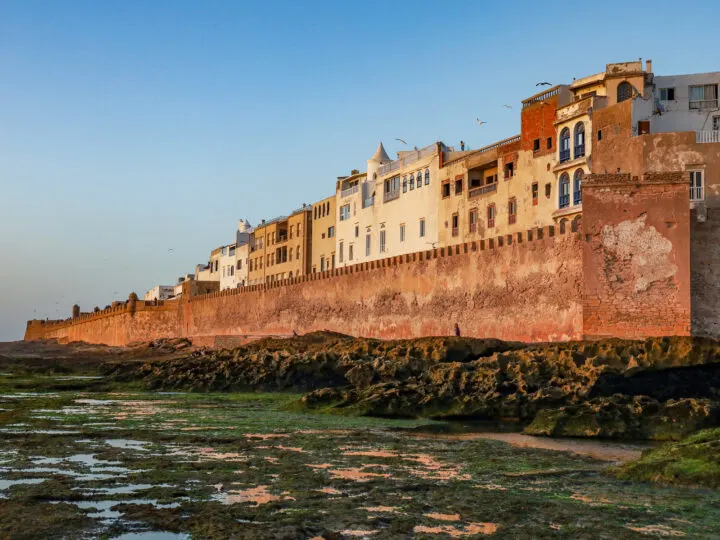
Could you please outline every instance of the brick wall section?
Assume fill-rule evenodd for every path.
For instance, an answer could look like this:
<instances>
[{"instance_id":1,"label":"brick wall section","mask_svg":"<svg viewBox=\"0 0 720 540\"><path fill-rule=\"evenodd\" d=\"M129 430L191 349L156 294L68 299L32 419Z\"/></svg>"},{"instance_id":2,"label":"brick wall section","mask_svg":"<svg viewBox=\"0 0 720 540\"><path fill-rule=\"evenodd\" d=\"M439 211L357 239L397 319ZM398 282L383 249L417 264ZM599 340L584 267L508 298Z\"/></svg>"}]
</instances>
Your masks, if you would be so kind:
<instances>
[{"instance_id":1,"label":"brick wall section","mask_svg":"<svg viewBox=\"0 0 720 540\"><path fill-rule=\"evenodd\" d=\"M633 338L667 335L690 335L690 270L688 186L683 173L647 174L643 177L634 177L629 174L589 175L583 185L583 225L585 236L583 255L584 279L583 326L586 337L592 338L609 336Z\"/></svg>"},{"instance_id":2,"label":"brick wall section","mask_svg":"<svg viewBox=\"0 0 720 540\"><path fill-rule=\"evenodd\" d=\"M186 299L152 308L139 301L134 316L123 305L109 313L92 315L73 321L47 325L40 332L30 323L26 339L49 337L121 345L130 341L170 336L191 336L203 343L220 345L234 341L230 336L286 335L326 329L357 335L384 338L399 338L452 334L455 321L460 325L463 335L527 341L560 341L582 337L582 241L578 233L560 235L553 226L517 234L377 261L289 280L268 286L255 286Z\"/></svg>"},{"instance_id":3,"label":"brick wall section","mask_svg":"<svg viewBox=\"0 0 720 540\"><path fill-rule=\"evenodd\" d=\"M558 96L554 95L540 102L534 103L522 109L521 114L521 149L527 151L533 151L534 139L540 139L540 150L534 153L535 157L553 153L557 151L556 144L556 137L554 123L556 119L556 112L558 101ZM547 137L553 138L552 148L547 149Z\"/></svg>"},{"instance_id":4,"label":"brick wall section","mask_svg":"<svg viewBox=\"0 0 720 540\"><path fill-rule=\"evenodd\" d=\"M699 222L696 215L691 215L691 283L692 331L693 335L708 336L720 338L720 281L720 215L720 209L708 208L705 222Z\"/></svg>"}]
</instances>

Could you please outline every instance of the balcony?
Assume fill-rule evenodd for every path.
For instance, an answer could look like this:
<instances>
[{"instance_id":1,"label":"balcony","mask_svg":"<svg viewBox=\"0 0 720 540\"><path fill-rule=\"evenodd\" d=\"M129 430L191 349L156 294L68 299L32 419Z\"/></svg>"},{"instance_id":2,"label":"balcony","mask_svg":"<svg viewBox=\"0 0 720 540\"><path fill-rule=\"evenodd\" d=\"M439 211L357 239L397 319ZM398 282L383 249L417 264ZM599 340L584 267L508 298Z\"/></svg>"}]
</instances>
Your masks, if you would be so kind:
<instances>
[{"instance_id":1,"label":"balcony","mask_svg":"<svg viewBox=\"0 0 720 540\"><path fill-rule=\"evenodd\" d=\"M367 208L374 205L374 201L375 199L374 195L370 197L364 199L363 202L362 208Z\"/></svg>"},{"instance_id":2,"label":"balcony","mask_svg":"<svg viewBox=\"0 0 720 540\"><path fill-rule=\"evenodd\" d=\"M720 130L715 130L711 131L696 131L696 143L720 143Z\"/></svg>"},{"instance_id":3,"label":"balcony","mask_svg":"<svg viewBox=\"0 0 720 540\"><path fill-rule=\"evenodd\" d=\"M477 232L477 223L471 223L469 227L469 231L470 233L474 233Z\"/></svg>"},{"instance_id":4,"label":"balcony","mask_svg":"<svg viewBox=\"0 0 720 540\"><path fill-rule=\"evenodd\" d=\"M343 198L348 197L358 192L359 190L359 186L360 185L356 184L354 186L341 190L341 198Z\"/></svg>"},{"instance_id":5,"label":"balcony","mask_svg":"<svg viewBox=\"0 0 720 540\"><path fill-rule=\"evenodd\" d=\"M468 194L468 198L473 198L489 193L495 192L497 189L497 183L493 183L487 185L469 190Z\"/></svg>"},{"instance_id":6,"label":"balcony","mask_svg":"<svg viewBox=\"0 0 720 540\"><path fill-rule=\"evenodd\" d=\"M405 153L403 158L394 161L381 166L378 170L378 175L383 176L401 168L407 165L409 165L425 157L435 154L437 151L437 147L435 143L419 150L409 151Z\"/></svg>"},{"instance_id":7,"label":"balcony","mask_svg":"<svg viewBox=\"0 0 720 540\"><path fill-rule=\"evenodd\" d=\"M452 230L452 235L453 237L457 237L459 234L459 228L457 227L453 227Z\"/></svg>"},{"instance_id":8,"label":"balcony","mask_svg":"<svg viewBox=\"0 0 720 540\"><path fill-rule=\"evenodd\" d=\"M280 243L284 242L288 240L288 236L286 232L285 234L281 234L277 235L275 244L276 243Z\"/></svg>"},{"instance_id":9,"label":"balcony","mask_svg":"<svg viewBox=\"0 0 720 540\"><path fill-rule=\"evenodd\" d=\"M718 99L711 99L709 100L689 100L689 110L697 110L718 109Z\"/></svg>"},{"instance_id":10,"label":"balcony","mask_svg":"<svg viewBox=\"0 0 720 540\"><path fill-rule=\"evenodd\" d=\"M516 223L517 215L515 214L509 214L508 219L508 223L511 224L511 225Z\"/></svg>"},{"instance_id":11,"label":"balcony","mask_svg":"<svg viewBox=\"0 0 720 540\"><path fill-rule=\"evenodd\" d=\"M570 160L570 150L569 148L567 149L561 149L559 153L560 162L562 163Z\"/></svg>"},{"instance_id":12,"label":"balcony","mask_svg":"<svg viewBox=\"0 0 720 540\"><path fill-rule=\"evenodd\" d=\"M495 219L494 217L492 218L488 218L488 228L494 228L495 226Z\"/></svg>"},{"instance_id":13,"label":"balcony","mask_svg":"<svg viewBox=\"0 0 720 540\"><path fill-rule=\"evenodd\" d=\"M400 194L400 190L396 190L391 191L387 192L384 192L383 198L383 202L386 203L399 198Z\"/></svg>"},{"instance_id":14,"label":"balcony","mask_svg":"<svg viewBox=\"0 0 720 540\"><path fill-rule=\"evenodd\" d=\"M574 149L574 159L577 159L585 156L585 145L583 144L579 144L581 145L576 145Z\"/></svg>"}]
</instances>

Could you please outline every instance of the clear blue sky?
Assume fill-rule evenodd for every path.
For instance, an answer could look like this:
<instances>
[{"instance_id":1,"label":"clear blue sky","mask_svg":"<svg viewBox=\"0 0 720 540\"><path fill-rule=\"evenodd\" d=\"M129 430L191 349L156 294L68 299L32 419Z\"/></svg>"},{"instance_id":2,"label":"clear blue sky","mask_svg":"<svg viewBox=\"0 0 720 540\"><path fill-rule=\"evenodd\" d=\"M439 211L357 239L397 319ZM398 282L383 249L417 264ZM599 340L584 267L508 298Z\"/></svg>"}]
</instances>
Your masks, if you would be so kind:
<instances>
[{"instance_id":1,"label":"clear blue sky","mask_svg":"<svg viewBox=\"0 0 720 540\"><path fill-rule=\"evenodd\" d=\"M519 132L519 101L535 93L537 80L562 83L603 70L607 62L652 58L658 75L720 70L717 42L720 2L633 2L569 3L527 2L293 2L0 0L0 340L21 339L27 318L67 316L76 301L85 311L172 280L207 259L211 248L232 241L237 218L247 217L252 223L333 194L336 177L363 166L381 139L390 153L400 149L396 136L421 147L439 139L453 146L463 139L473 148ZM475 122L476 116L488 122L480 128Z\"/></svg>"}]
</instances>

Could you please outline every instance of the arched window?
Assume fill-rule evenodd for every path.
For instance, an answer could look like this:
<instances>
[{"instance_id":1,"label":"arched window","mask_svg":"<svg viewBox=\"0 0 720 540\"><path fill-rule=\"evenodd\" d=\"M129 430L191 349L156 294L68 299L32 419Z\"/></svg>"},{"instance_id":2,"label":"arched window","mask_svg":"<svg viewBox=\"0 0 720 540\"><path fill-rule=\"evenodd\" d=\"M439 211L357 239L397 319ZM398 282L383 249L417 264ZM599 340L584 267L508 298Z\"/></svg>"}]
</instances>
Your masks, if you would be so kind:
<instances>
[{"instance_id":1,"label":"arched window","mask_svg":"<svg viewBox=\"0 0 720 540\"><path fill-rule=\"evenodd\" d=\"M563 173L559 180L559 209L567 208L570 204L570 179L568 173Z\"/></svg>"},{"instance_id":2,"label":"arched window","mask_svg":"<svg viewBox=\"0 0 720 540\"><path fill-rule=\"evenodd\" d=\"M414 190L415 184L414 186L415 178L414 174L411 173L409 177L409 188L410 190Z\"/></svg>"},{"instance_id":3,"label":"arched window","mask_svg":"<svg viewBox=\"0 0 720 540\"><path fill-rule=\"evenodd\" d=\"M426 169L425 172L425 185L429 185L430 181L430 173L429 169Z\"/></svg>"},{"instance_id":4,"label":"arched window","mask_svg":"<svg viewBox=\"0 0 720 540\"><path fill-rule=\"evenodd\" d=\"M570 160L570 130L566 127L561 131L559 143L560 162L564 162Z\"/></svg>"},{"instance_id":5,"label":"arched window","mask_svg":"<svg viewBox=\"0 0 720 540\"><path fill-rule=\"evenodd\" d=\"M624 81L618 85L617 90L617 102L619 103L626 100L630 99L632 96L632 86L626 81Z\"/></svg>"},{"instance_id":6,"label":"arched window","mask_svg":"<svg viewBox=\"0 0 720 540\"><path fill-rule=\"evenodd\" d=\"M582 204L582 194L581 192L582 182L584 175L584 171L581 169L577 169L574 174L573 185L573 204L578 205Z\"/></svg>"},{"instance_id":7,"label":"arched window","mask_svg":"<svg viewBox=\"0 0 720 540\"><path fill-rule=\"evenodd\" d=\"M417 187L419 190L422 186L422 171L418 171L417 174Z\"/></svg>"},{"instance_id":8,"label":"arched window","mask_svg":"<svg viewBox=\"0 0 720 540\"><path fill-rule=\"evenodd\" d=\"M574 132L574 158L576 159L585 155L585 128L583 122L579 122L575 125Z\"/></svg>"}]
</instances>

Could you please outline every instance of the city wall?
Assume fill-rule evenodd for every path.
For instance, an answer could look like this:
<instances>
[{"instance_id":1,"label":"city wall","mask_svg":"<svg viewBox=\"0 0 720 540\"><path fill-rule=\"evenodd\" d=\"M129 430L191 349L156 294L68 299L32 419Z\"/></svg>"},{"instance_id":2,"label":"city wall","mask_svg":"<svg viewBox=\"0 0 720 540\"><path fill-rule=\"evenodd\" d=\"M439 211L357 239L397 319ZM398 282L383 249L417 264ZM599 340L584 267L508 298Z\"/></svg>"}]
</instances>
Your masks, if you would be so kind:
<instances>
[{"instance_id":1,"label":"city wall","mask_svg":"<svg viewBox=\"0 0 720 540\"><path fill-rule=\"evenodd\" d=\"M245 287L165 302L157 306L139 301L62 322L30 321L25 339L56 338L62 341L78 340L116 345L167 337L190 337L205 345L227 343L226 336L288 335L318 330L331 330L355 335L382 338L407 338L428 335L450 335L457 322L463 335L527 341L562 341L582 338L582 241L580 231L550 226L516 234L380 260L279 282L270 285Z\"/></svg>"}]
</instances>

